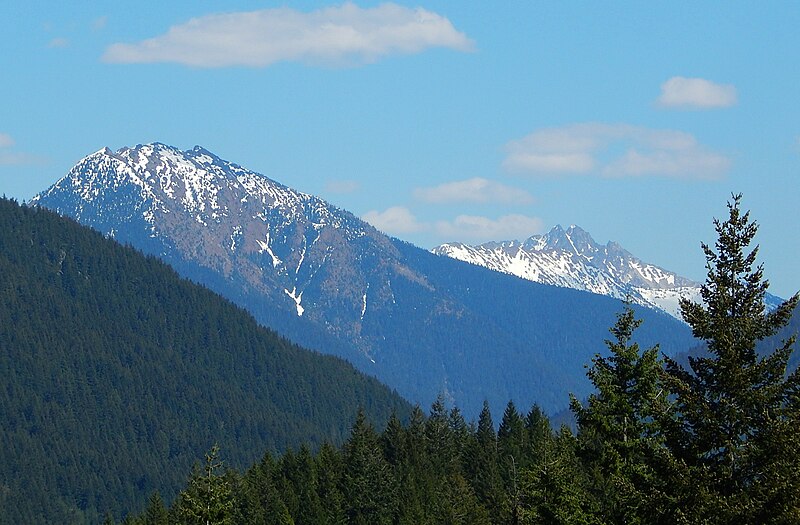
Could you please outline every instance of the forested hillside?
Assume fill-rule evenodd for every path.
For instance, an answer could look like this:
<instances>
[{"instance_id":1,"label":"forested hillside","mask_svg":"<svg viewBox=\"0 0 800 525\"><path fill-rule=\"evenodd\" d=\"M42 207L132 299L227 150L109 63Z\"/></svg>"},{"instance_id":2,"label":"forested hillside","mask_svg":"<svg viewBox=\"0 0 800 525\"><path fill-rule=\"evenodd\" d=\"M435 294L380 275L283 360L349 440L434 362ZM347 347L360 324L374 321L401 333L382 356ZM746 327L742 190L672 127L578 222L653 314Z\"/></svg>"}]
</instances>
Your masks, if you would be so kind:
<instances>
[{"instance_id":1,"label":"forested hillside","mask_svg":"<svg viewBox=\"0 0 800 525\"><path fill-rule=\"evenodd\" d=\"M250 465L266 451L279 452L303 442L314 448L324 442L341 443L346 437L360 406L372 423L383 425L393 411L404 417L410 412L409 404L373 379L366 377L341 360L303 350L256 324L248 314L207 290L180 278L167 265L44 209L27 208L5 199L0 200L0 503L0 523L98 523L107 510L119 515L142 508L154 489L168 498L175 496L194 460L218 441L232 467Z\"/></svg>"}]
</instances>

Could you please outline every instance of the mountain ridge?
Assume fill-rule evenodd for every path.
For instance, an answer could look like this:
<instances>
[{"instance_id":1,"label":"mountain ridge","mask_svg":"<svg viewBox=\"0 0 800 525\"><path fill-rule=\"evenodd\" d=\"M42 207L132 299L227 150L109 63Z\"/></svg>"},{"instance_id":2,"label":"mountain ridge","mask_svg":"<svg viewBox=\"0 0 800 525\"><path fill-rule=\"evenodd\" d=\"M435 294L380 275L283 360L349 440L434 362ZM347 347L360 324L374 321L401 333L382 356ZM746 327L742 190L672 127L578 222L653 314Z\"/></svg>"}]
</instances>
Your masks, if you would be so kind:
<instances>
[{"instance_id":1,"label":"mountain ridge","mask_svg":"<svg viewBox=\"0 0 800 525\"><path fill-rule=\"evenodd\" d=\"M570 391L580 395L589 387L581 369L604 347L603 342L620 306L618 301L568 289L557 289L443 258L383 234L345 210L215 156L199 146L187 151L157 143L109 152L103 149L81 160L65 177L33 199L32 204L48 207L167 261L181 274L206 285L253 313L259 321L306 347L343 357L419 404L428 405L444 391L469 415L476 415L486 398L498 412L512 398L522 407L538 401L546 410L564 408ZM687 328L655 313L642 310L651 342L662 341L666 351L680 351L691 343Z\"/></svg>"},{"instance_id":2,"label":"mountain ridge","mask_svg":"<svg viewBox=\"0 0 800 525\"><path fill-rule=\"evenodd\" d=\"M622 299L628 298L640 305L661 310L681 321L678 300L684 298L701 302L700 284L656 265L644 262L615 242L610 241L604 245L596 242L589 233L578 226L572 225L566 229L557 224L547 233L530 237L523 241L492 241L476 245L453 242L443 244L432 249L432 253L453 258L536 282L581 290ZM768 294L767 303L770 307L780 305L780 299Z\"/></svg>"}]
</instances>

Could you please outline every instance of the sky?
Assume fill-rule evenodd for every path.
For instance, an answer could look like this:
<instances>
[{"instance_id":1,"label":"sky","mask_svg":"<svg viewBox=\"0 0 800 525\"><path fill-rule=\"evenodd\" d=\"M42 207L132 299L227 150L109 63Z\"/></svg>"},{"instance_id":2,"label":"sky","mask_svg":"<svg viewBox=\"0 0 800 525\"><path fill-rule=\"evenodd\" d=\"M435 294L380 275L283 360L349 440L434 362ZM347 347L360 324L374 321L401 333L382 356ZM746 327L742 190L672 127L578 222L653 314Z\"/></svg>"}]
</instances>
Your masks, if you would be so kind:
<instances>
[{"instance_id":1,"label":"sky","mask_svg":"<svg viewBox=\"0 0 800 525\"><path fill-rule=\"evenodd\" d=\"M579 225L601 243L615 241L645 261L700 281L705 278L705 259L699 244L715 242L713 218L725 219L731 195L738 192L760 226L757 240L771 292L786 298L799 290L800 224L797 213L800 196L800 2L542 2L538 1L296 2L227 0L58 2L6 0L0 9L0 193L24 202L62 177L83 157L106 146L113 149L158 141L187 150L197 145L295 189L319 196L361 217L387 233L426 248L453 241L472 243L526 238L557 226Z\"/></svg>"}]
</instances>

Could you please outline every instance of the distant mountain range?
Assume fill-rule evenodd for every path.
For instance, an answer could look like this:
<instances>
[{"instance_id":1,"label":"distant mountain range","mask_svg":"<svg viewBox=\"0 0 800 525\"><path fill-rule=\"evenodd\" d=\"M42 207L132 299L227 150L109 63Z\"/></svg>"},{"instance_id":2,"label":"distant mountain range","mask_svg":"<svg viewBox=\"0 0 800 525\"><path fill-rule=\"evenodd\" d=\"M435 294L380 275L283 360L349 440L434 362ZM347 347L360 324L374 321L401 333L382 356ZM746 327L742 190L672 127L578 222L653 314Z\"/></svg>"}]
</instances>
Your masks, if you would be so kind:
<instances>
[{"instance_id":1,"label":"distant mountain range","mask_svg":"<svg viewBox=\"0 0 800 525\"><path fill-rule=\"evenodd\" d=\"M362 370L377 377L411 401L427 405L441 393L459 405L470 417L476 415L485 398L497 412L511 399L522 408L536 402L550 412L566 407L569 391L581 396L589 391L583 368L595 353L605 351L603 342L621 306L617 299L570 289L543 285L431 253L385 235L348 212L220 158L199 146L187 151L156 143L112 151L105 148L81 160L64 178L32 200L32 204L47 207L167 261L183 275L208 286L253 313L258 320L302 345L346 358ZM664 351L672 353L694 345L687 326L660 312L645 307L637 312L646 320L640 333L642 345L660 342Z\"/></svg>"},{"instance_id":2,"label":"distant mountain range","mask_svg":"<svg viewBox=\"0 0 800 525\"><path fill-rule=\"evenodd\" d=\"M540 283L582 290L622 299L628 297L635 303L661 310L681 320L678 303L681 297L701 302L700 291L701 284L649 263L643 262L615 242L609 242L605 245L598 244L586 231L574 225L565 230L560 225L543 235L535 235L522 242L518 241L490 242L474 246L458 243L447 243L434 248L432 252ZM780 298L767 294L767 307L775 307L782 302Z\"/></svg>"}]
</instances>

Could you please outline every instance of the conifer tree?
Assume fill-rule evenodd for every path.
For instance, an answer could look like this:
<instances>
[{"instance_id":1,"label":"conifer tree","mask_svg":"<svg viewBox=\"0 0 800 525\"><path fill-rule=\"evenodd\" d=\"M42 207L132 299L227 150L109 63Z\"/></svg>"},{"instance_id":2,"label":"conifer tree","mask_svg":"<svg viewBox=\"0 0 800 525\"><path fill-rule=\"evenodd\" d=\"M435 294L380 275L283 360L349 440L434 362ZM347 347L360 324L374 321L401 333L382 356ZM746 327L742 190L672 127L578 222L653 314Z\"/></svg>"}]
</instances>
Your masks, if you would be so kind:
<instances>
[{"instance_id":1,"label":"conifer tree","mask_svg":"<svg viewBox=\"0 0 800 525\"><path fill-rule=\"evenodd\" d=\"M216 443L205 457L205 466L201 469L196 466L185 490L179 495L178 508L179 522L183 525L225 525L232 524L232 513L234 504L232 491L229 482L222 474L223 464L219 457L219 447Z\"/></svg>"},{"instance_id":2,"label":"conifer tree","mask_svg":"<svg viewBox=\"0 0 800 525\"><path fill-rule=\"evenodd\" d=\"M365 417L363 410L359 411L349 439L344 447L343 482L343 493L347 508L346 512L349 523L357 525L377 525L391 523L397 505L395 482L390 466L383 456L376 433Z\"/></svg>"},{"instance_id":3,"label":"conifer tree","mask_svg":"<svg viewBox=\"0 0 800 525\"><path fill-rule=\"evenodd\" d=\"M473 430L472 425L467 423L463 415L455 405L450 411L448 418L448 422L453 440L454 453L456 462L454 466L462 476L465 476L465 464L468 460L468 452L471 436Z\"/></svg>"},{"instance_id":4,"label":"conifer tree","mask_svg":"<svg viewBox=\"0 0 800 525\"><path fill-rule=\"evenodd\" d=\"M667 411L667 399L660 382L662 367L657 346L642 351L632 337L642 321L636 318L630 302L626 301L615 325L610 329L613 339L605 341L610 353L609 357L595 356L587 374L597 391L590 395L585 407L573 396L570 404L578 423L578 454L590 475L603 518L613 523L625 524L653 520L652 516L644 520L649 513L646 508L658 505L661 499L655 459L661 455L663 441L658 423Z\"/></svg>"},{"instance_id":5,"label":"conifer tree","mask_svg":"<svg viewBox=\"0 0 800 525\"><path fill-rule=\"evenodd\" d=\"M480 502L488 511L493 521L500 520L500 503L502 499L502 490L498 467L497 437L488 402L485 400L479 416L477 428L468 453L468 462L467 467L470 481Z\"/></svg>"},{"instance_id":6,"label":"conifer tree","mask_svg":"<svg viewBox=\"0 0 800 525\"><path fill-rule=\"evenodd\" d=\"M544 444L552 438L553 430L549 419L540 406L534 404L525 419L525 429L527 434L526 441L526 460L530 463L535 462L540 455Z\"/></svg>"},{"instance_id":7,"label":"conifer tree","mask_svg":"<svg viewBox=\"0 0 800 525\"><path fill-rule=\"evenodd\" d=\"M144 515L143 525L169 525L169 514L158 491L156 491L150 496L147 508L146 509Z\"/></svg>"},{"instance_id":8,"label":"conifer tree","mask_svg":"<svg viewBox=\"0 0 800 525\"><path fill-rule=\"evenodd\" d=\"M277 466L271 454L267 451L260 461L248 470L242 485L242 493L238 494L236 498L246 522L261 525L293 525L293 520L288 509L283 501L275 484L274 477L277 470Z\"/></svg>"},{"instance_id":9,"label":"conifer tree","mask_svg":"<svg viewBox=\"0 0 800 525\"><path fill-rule=\"evenodd\" d=\"M426 500L430 495L431 469L427 452L425 430L427 420L420 406L414 406L407 428L403 429L399 421L395 423L390 420L382 436L385 457L394 467L393 475L398 487L397 496L398 511L395 522L402 524L424 523L430 512L426 512Z\"/></svg>"},{"instance_id":10,"label":"conifer tree","mask_svg":"<svg viewBox=\"0 0 800 525\"><path fill-rule=\"evenodd\" d=\"M405 429L395 413L392 413L388 421L385 429L380 438L384 457L393 467L399 467L405 460L406 455L405 450Z\"/></svg>"},{"instance_id":11,"label":"conifer tree","mask_svg":"<svg viewBox=\"0 0 800 525\"><path fill-rule=\"evenodd\" d=\"M297 522L297 518L301 507L300 487L299 460L298 455L289 447L277 463L275 482L276 480L276 488L282 501L295 522Z\"/></svg>"},{"instance_id":12,"label":"conifer tree","mask_svg":"<svg viewBox=\"0 0 800 525\"><path fill-rule=\"evenodd\" d=\"M342 459L340 454L333 445L324 442L316 457L317 469L317 488L323 511L325 525L344 525L346 521L343 496L341 490Z\"/></svg>"},{"instance_id":13,"label":"conifer tree","mask_svg":"<svg viewBox=\"0 0 800 525\"><path fill-rule=\"evenodd\" d=\"M460 473L455 473L448 477L446 481L438 485L440 505L436 509L435 516L430 517L431 521L436 524L459 525L487 525L491 523L488 512L480 505L472 488Z\"/></svg>"},{"instance_id":14,"label":"conifer tree","mask_svg":"<svg viewBox=\"0 0 800 525\"><path fill-rule=\"evenodd\" d=\"M513 401L509 401L504 412L498 432L498 455L499 471L503 484L503 492L504 496L502 508L505 521L512 524L520 523L520 500L521 496L520 489L520 472L531 464L525 454L528 436L523 418L517 411Z\"/></svg>"},{"instance_id":15,"label":"conifer tree","mask_svg":"<svg viewBox=\"0 0 800 525\"><path fill-rule=\"evenodd\" d=\"M432 405L430 414L425 423L425 442L428 461L433 471L433 476L444 476L452 472L455 468L456 456L449 418L441 394Z\"/></svg>"},{"instance_id":16,"label":"conifer tree","mask_svg":"<svg viewBox=\"0 0 800 525\"><path fill-rule=\"evenodd\" d=\"M793 339L787 340L778 348L762 356L757 351L757 343L774 334L787 323L798 301L797 294L770 313L765 310L764 299L768 286L761 265L755 266L758 247L749 249L758 225L740 210L741 195L734 195L728 206L729 215L726 221L714 220L718 237L714 247L702 244L706 259L707 277L701 291L702 303L681 300L681 313L696 337L705 343L708 354L690 358L690 369L686 370L674 361L668 359L666 379L674 398L678 419L669 433L669 446L686 468L685 484L676 488L688 522L743 523L797 522L800 512L800 492L798 486L797 410L798 372L787 375L787 362L792 351Z\"/></svg>"},{"instance_id":17,"label":"conifer tree","mask_svg":"<svg viewBox=\"0 0 800 525\"><path fill-rule=\"evenodd\" d=\"M586 480L575 452L575 438L565 426L556 436L550 435L539 443L539 454L533 464L522 473L521 488L521 505L518 523L535 525L578 525L599 524L604 522L596 517L597 512L586 488Z\"/></svg>"},{"instance_id":18,"label":"conifer tree","mask_svg":"<svg viewBox=\"0 0 800 525\"><path fill-rule=\"evenodd\" d=\"M319 496L316 463L307 445L302 445L298 453L295 457L294 466L291 473L293 479L289 480L293 487L293 491L297 498L298 502L297 508L294 514L294 521L296 525L321 525L325 520L323 508Z\"/></svg>"}]
</instances>

